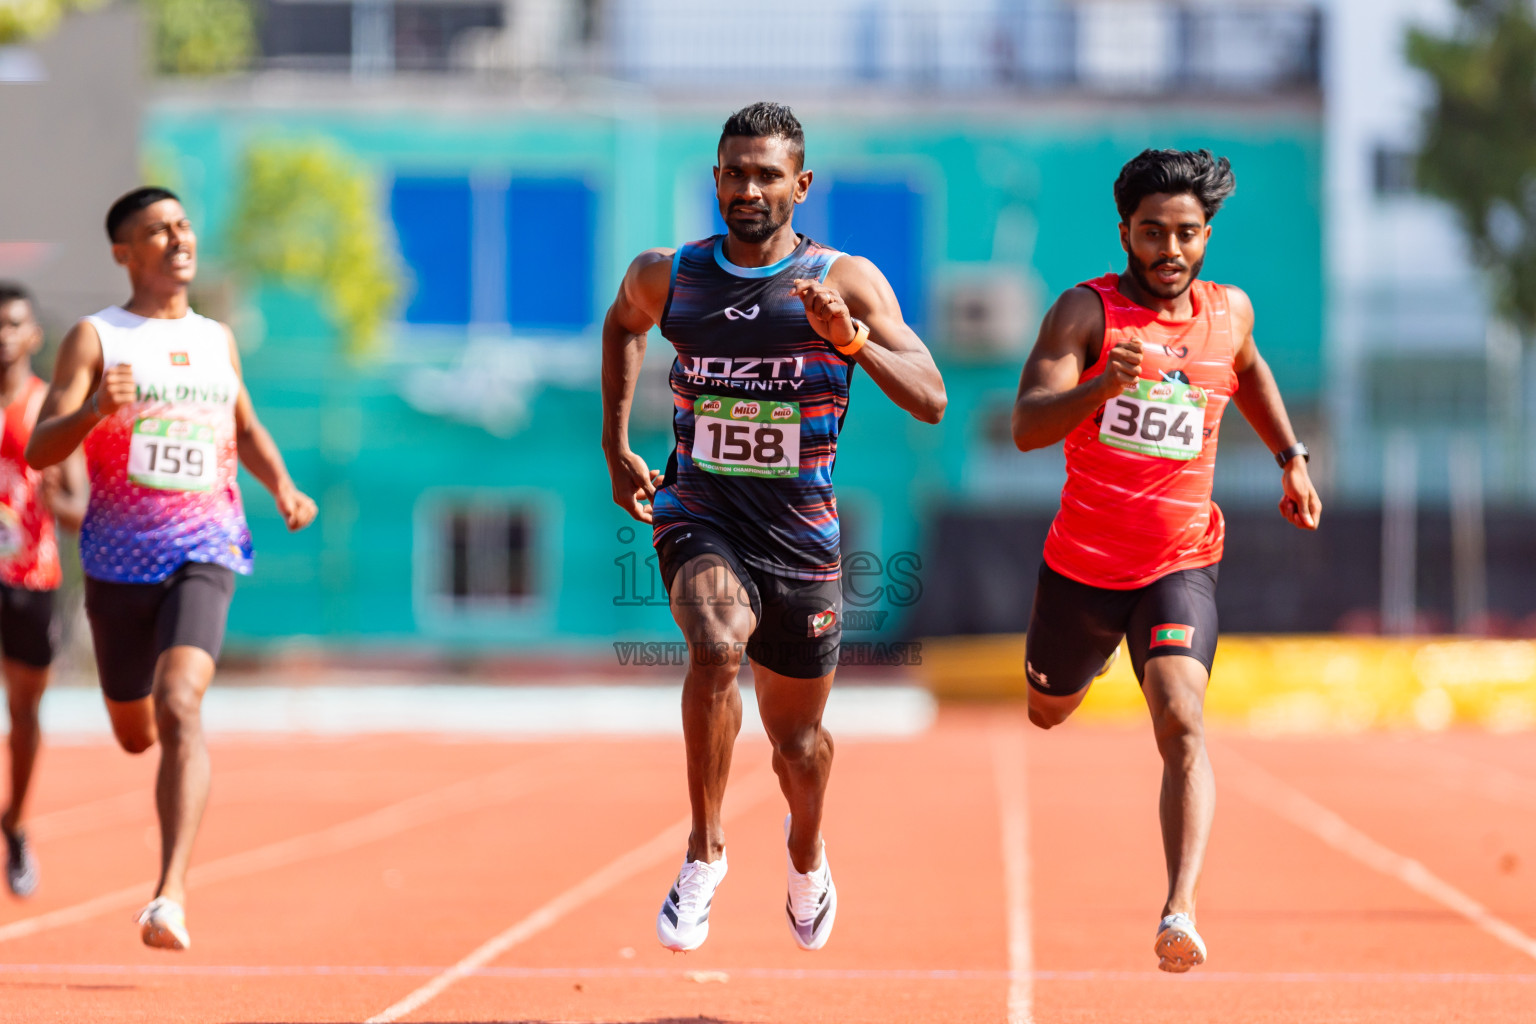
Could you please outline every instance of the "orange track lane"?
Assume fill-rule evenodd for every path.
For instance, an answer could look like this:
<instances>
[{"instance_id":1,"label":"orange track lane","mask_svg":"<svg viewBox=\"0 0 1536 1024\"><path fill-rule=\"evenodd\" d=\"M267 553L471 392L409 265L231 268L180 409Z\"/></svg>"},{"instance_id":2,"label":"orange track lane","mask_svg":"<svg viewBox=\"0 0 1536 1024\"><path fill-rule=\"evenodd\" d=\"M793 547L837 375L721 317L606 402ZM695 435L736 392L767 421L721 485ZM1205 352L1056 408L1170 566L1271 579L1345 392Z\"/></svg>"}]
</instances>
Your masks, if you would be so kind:
<instances>
[{"instance_id":1,"label":"orange track lane","mask_svg":"<svg viewBox=\"0 0 1536 1024\"><path fill-rule=\"evenodd\" d=\"M0 1021L362 1022L397 1005L497 935L508 939L398 1019L416 1022L974 1022L1009 1022L1010 938L998 756L1025 735L1016 710L947 709L932 732L911 740L841 742L824 831L842 902L832 944L814 956L795 950L783 918L783 811L760 739L740 742L728 810L730 874L715 903L709 944L691 955L669 955L654 942L653 917L680 858L685 801L680 740L458 743L406 737L216 743L214 794L198 850L188 918L196 946L182 955L143 949L131 920L155 870L151 760L91 746L47 750L32 811L44 885L35 901L0 904ZM1029 983L1012 985L1015 1021L1062 1022L1529 1021L1536 1018L1536 957L1510 936L1536 936L1536 743L1528 736L1450 735L1264 739L1228 732L1212 738L1221 802L1200 905L1211 961L1183 978L1159 974L1150 945L1164 886L1156 813L1160 768L1148 730L1071 725L1023 739L1027 802ZM1406 883L1381 865L1410 857L1434 883ZM1456 898L1498 923L1480 928Z\"/></svg>"}]
</instances>

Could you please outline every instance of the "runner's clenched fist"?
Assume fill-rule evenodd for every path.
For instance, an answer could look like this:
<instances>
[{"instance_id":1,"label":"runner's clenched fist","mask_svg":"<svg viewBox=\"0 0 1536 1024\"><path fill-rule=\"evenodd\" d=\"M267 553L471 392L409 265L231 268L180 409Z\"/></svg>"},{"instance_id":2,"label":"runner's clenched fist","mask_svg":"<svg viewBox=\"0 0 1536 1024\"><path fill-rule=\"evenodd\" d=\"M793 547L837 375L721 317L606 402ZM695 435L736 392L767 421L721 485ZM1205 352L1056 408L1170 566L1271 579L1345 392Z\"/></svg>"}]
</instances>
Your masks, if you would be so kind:
<instances>
[{"instance_id":1,"label":"runner's clenched fist","mask_svg":"<svg viewBox=\"0 0 1536 1024\"><path fill-rule=\"evenodd\" d=\"M1102 385L1105 394L1112 397L1128 387L1133 386L1139 377L1143 353L1142 343L1139 338L1131 337L1120 342L1110 351L1106 367L1101 375Z\"/></svg>"},{"instance_id":2,"label":"runner's clenched fist","mask_svg":"<svg viewBox=\"0 0 1536 1024\"><path fill-rule=\"evenodd\" d=\"M137 398L132 365L125 363L108 368L103 372L99 386L93 397L97 412L104 417L110 416L120 408L133 403Z\"/></svg>"},{"instance_id":3,"label":"runner's clenched fist","mask_svg":"<svg viewBox=\"0 0 1536 1024\"><path fill-rule=\"evenodd\" d=\"M852 315L839 292L825 283L809 279L796 279L793 283L792 294L801 299L805 307L808 321L820 336L835 346L845 346L851 343L857 334Z\"/></svg>"}]
</instances>

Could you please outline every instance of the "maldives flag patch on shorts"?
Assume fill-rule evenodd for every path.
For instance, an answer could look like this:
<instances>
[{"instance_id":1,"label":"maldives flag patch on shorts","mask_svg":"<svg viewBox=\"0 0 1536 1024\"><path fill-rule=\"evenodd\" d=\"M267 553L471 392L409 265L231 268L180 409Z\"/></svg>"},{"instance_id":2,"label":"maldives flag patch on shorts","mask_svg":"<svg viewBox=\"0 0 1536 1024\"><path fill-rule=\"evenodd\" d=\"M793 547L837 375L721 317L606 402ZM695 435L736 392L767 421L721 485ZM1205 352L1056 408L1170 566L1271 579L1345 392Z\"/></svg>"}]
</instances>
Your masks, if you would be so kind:
<instances>
[{"instance_id":1,"label":"maldives flag patch on shorts","mask_svg":"<svg viewBox=\"0 0 1536 1024\"><path fill-rule=\"evenodd\" d=\"M1153 627L1151 634L1150 648L1170 646L1188 649L1192 647L1192 641L1195 627L1181 624L1164 624Z\"/></svg>"},{"instance_id":2,"label":"maldives flag patch on shorts","mask_svg":"<svg viewBox=\"0 0 1536 1024\"><path fill-rule=\"evenodd\" d=\"M170 363L174 366L189 366L189 356L187 352L170 352Z\"/></svg>"},{"instance_id":3,"label":"maldives flag patch on shorts","mask_svg":"<svg viewBox=\"0 0 1536 1024\"><path fill-rule=\"evenodd\" d=\"M808 632L811 637L820 637L833 628L838 620L835 610L829 609L822 612L811 614L808 618Z\"/></svg>"}]
</instances>

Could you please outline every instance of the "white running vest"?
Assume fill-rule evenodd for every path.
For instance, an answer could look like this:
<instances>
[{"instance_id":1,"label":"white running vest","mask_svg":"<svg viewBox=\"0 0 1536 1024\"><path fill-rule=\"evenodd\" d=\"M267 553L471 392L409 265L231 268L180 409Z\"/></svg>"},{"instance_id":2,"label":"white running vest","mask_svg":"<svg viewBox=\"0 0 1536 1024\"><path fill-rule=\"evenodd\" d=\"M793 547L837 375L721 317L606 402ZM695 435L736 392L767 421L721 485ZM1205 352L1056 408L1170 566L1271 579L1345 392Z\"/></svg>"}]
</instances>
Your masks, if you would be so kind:
<instances>
[{"instance_id":1,"label":"white running vest","mask_svg":"<svg viewBox=\"0 0 1536 1024\"><path fill-rule=\"evenodd\" d=\"M86 318L100 337L104 368L132 364L139 400L105 418L83 442L91 480L90 506L80 535L83 567L91 577L116 582L148 583L161 581L187 561L218 564L245 574L251 570L251 544L238 489L235 414L240 382L231 360L229 334L219 323L190 311L181 319L147 319L114 306Z\"/></svg>"}]
</instances>

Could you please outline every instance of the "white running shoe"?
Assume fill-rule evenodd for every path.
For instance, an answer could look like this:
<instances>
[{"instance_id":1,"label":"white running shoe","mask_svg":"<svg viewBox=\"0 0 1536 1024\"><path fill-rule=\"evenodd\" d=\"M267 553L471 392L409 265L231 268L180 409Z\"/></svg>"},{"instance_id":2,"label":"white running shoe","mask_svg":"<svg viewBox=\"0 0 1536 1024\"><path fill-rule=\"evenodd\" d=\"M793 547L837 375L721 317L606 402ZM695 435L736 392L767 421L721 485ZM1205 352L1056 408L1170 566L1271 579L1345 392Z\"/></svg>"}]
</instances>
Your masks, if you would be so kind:
<instances>
[{"instance_id":1,"label":"white running shoe","mask_svg":"<svg viewBox=\"0 0 1536 1024\"><path fill-rule=\"evenodd\" d=\"M786 849L788 865L788 894L786 913L791 930L800 948L809 951L819 950L826 944L834 926L837 908L837 892L830 873L829 863L823 842L821 865L807 874L797 871ZM784 831L787 842L793 820L791 815L785 818Z\"/></svg>"},{"instance_id":2,"label":"white running shoe","mask_svg":"<svg viewBox=\"0 0 1536 1024\"><path fill-rule=\"evenodd\" d=\"M710 910L715 892L727 873L729 867L723 850L721 858L716 862L685 861L658 914L656 927L659 941L666 948L676 952L692 951L702 945L708 936Z\"/></svg>"},{"instance_id":3,"label":"white running shoe","mask_svg":"<svg viewBox=\"0 0 1536 1024\"><path fill-rule=\"evenodd\" d=\"M1184 913L1166 915L1160 922L1154 949L1159 958L1159 969L1171 973L1183 973L1204 963L1206 959L1206 946L1189 915Z\"/></svg>"},{"instance_id":4,"label":"white running shoe","mask_svg":"<svg viewBox=\"0 0 1536 1024\"><path fill-rule=\"evenodd\" d=\"M190 937L186 927L184 909L179 903L164 897L157 897L141 910L136 921L141 927L141 937L146 946L171 950L184 950L190 947Z\"/></svg>"}]
</instances>

